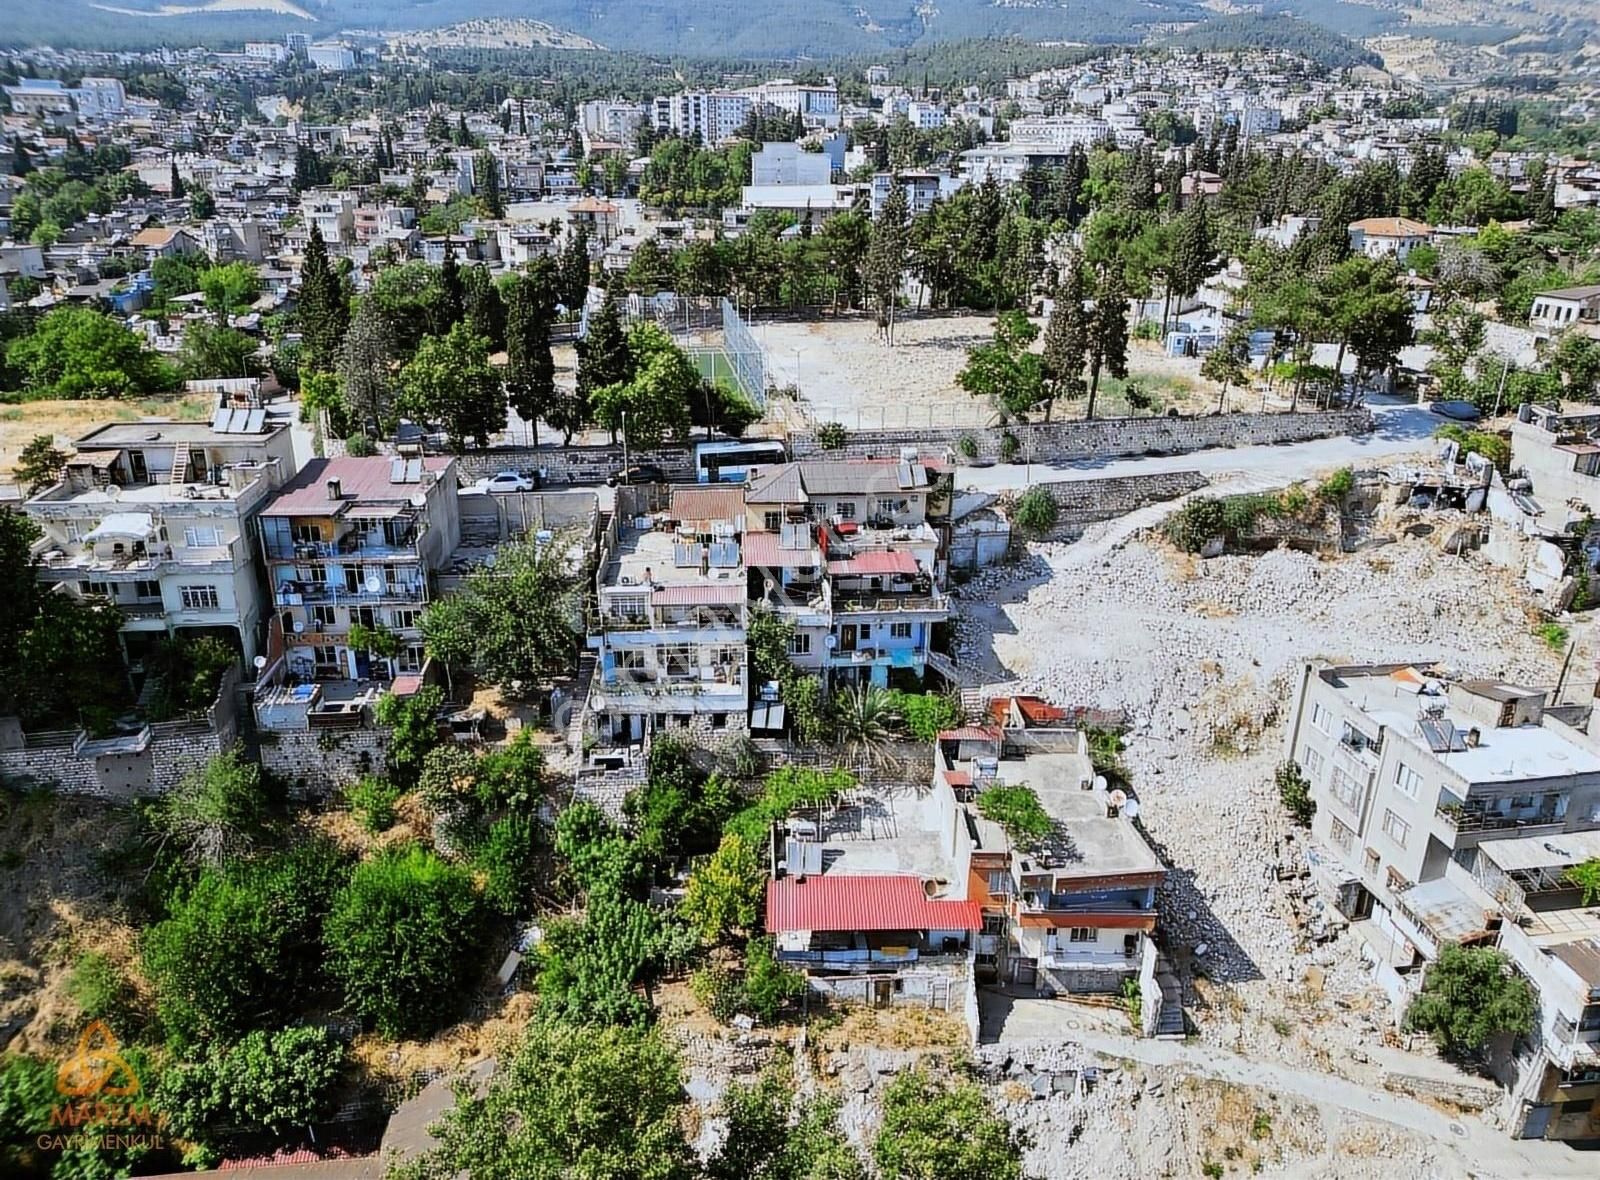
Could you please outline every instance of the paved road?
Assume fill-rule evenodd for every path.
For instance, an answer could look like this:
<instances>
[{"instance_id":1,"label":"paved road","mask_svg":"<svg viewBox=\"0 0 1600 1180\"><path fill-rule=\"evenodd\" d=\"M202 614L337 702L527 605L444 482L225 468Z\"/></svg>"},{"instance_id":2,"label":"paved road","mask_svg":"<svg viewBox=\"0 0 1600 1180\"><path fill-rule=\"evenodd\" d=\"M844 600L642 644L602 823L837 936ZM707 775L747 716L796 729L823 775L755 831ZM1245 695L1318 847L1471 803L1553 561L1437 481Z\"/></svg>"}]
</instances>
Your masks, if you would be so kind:
<instances>
[{"instance_id":1,"label":"paved road","mask_svg":"<svg viewBox=\"0 0 1600 1180\"><path fill-rule=\"evenodd\" d=\"M1012 999L1004 1014L991 1011L985 1015L985 1042L998 1034L1005 1042L1054 1041L1078 1044L1098 1054L1262 1090L1316 1105L1329 1114L1342 1112L1394 1126L1426 1138L1457 1160L1462 1176L1559 1179L1596 1176L1596 1157L1553 1142L1515 1140L1473 1117L1456 1118L1427 1103L1319 1071L1254 1060L1215 1046L1134 1037L1111 1031L1047 1000ZM996 1028L997 1016L1005 1031Z\"/></svg>"},{"instance_id":2,"label":"paved road","mask_svg":"<svg viewBox=\"0 0 1600 1180\"><path fill-rule=\"evenodd\" d=\"M959 488L991 492L1025 487L1031 482L1091 479L1181 471L1198 471L1214 479L1221 474L1242 473L1284 483L1326 468L1380 464L1396 455L1425 449L1430 434L1446 420L1421 407L1410 404L1372 407L1375 430L1360 437L1340 436L1290 444L1219 448L1174 455L1075 461L1061 464L1014 464L980 468L959 468L956 481Z\"/></svg>"}]
</instances>

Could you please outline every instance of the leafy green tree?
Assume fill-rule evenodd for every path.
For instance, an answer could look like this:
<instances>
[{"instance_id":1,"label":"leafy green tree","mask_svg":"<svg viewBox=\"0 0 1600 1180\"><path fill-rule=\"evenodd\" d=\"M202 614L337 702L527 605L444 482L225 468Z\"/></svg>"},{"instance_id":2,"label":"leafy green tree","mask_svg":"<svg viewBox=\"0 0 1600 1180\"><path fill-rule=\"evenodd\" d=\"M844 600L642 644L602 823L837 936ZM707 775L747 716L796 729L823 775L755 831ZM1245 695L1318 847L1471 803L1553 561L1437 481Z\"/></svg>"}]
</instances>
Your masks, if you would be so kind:
<instances>
[{"instance_id":1,"label":"leafy green tree","mask_svg":"<svg viewBox=\"0 0 1600 1180\"><path fill-rule=\"evenodd\" d=\"M280 1135L320 1120L331 1113L330 1102L346 1057L346 1048L325 1027L303 1026L273 1031L252 1031L231 1046L212 1044L204 1056L195 1060L178 1062L162 1073L152 1104L170 1119L173 1132L186 1140L204 1142L223 1126Z\"/></svg>"},{"instance_id":2,"label":"leafy green tree","mask_svg":"<svg viewBox=\"0 0 1600 1180\"><path fill-rule=\"evenodd\" d=\"M1453 301L1433 314L1433 325L1423 336L1423 341L1434 346L1436 355L1429 363L1429 370L1437 380L1439 396L1442 400L1466 399L1469 395L1471 384L1466 369L1483 347L1486 337L1486 320L1482 313L1463 301Z\"/></svg>"},{"instance_id":3,"label":"leafy green tree","mask_svg":"<svg viewBox=\"0 0 1600 1180\"><path fill-rule=\"evenodd\" d=\"M345 332L349 323L349 308L342 282L332 269L319 227L314 222L310 231L301 269L301 285L297 309L302 335L304 355L302 366L306 371L330 371L336 366Z\"/></svg>"},{"instance_id":4,"label":"leafy green tree","mask_svg":"<svg viewBox=\"0 0 1600 1180\"><path fill-rule=\"evenodd\" d=\"M886 690L874 685L858 684L838 694L835 699L832 716L834 736L846 758L854 762L867 762L883 766L891 761L891 743L898 718L894 711L894 699Z\"/></svg>"},{"instance_id":5,"label":"leafy green tree","mask_svg":"<svg viewBox=\"0 0 1600 1180\"><path fill-rule=\"evenodd\" d=\"M1575 400L1592 401L1600 390L1600 342L1571 331L1560 334L1548 364L1560 377L1567 395Z\"/></svg>"},{"instance_id":6,"label":"leafy green tree","mask_svg":"<svg viewBox=\"0 0 1600 1180\"><path fill-rule=\"evenodd\" d=\"M940 732L955 727L961 720L961 706L958 697L952 693L931 691L919 693L891 691L891 706L909 733L919 742L933 743Z\"/></svg>"},{"instance_id":7,"label":"leafy green tree","mask_svg":"<svg viewBox=\"0 0 1600 1180\"><path fill-rule=\"evenodd\" d=\"M180 355L180 363L185 377L195 380L254 376L259 370L256 340L232 328L210 323L194 323L185 327Z\"/></svg>"},{"instance_id":8,"label":"leafy green tree","mask_svg":"<svg viewBox=\"0 0 1600 1180\"><path fill-rule=\"evenodd\" d=\"M141 965L156 992L158 1015L169 1040L178 1046L193 1046L211 1039L232 1040L251 1029L284 1024L323 985L321 944L324 920L345 872L336 852L323 844L310 844L257 861L202 871L191 889L169 901L168 916L146 931L141 941Z\"/></svg>"},{"instance_id":9,"label":"leafy green tree","mask_svg":"<svg viewBox=\"0 0 1600 1180\"><path fill-rule=\"evenodd\" d=\"M1591 857L1583 862L1566 869L1563 875L1563 881L1581 889L1582 903L1585 907L1591 905L1600 897L1600 858Z\"/></svg>"},{"instance_id":10,"label":"leafy green tree","mask_svg":"<svg viewBox=\"0 0 1600 1180\"><path fill-rule=\"evenodd\" d=\"M495 1076L482 1096L464 1093L442 1119L437 1130L438 1146L395 1170L393 1180L452 1180L462 1174L481 1180L693 1180L698 1168L684 1131L688 1099L677 1054L658 1032L629 1027L583 1028L538 1019L528 1026L523 1044Z\"/></svg>"},{"instance_id":11,"label":"leafy green tree","mask_svg":"<svg viewBox=\"0 0 1600 1180\"><path fill-rule=\"evenodd\" d=\"M969 349L966 366L957 374L957 383L971 394L989 400L1003 416L1023 418L1047 399L1046 364L1043 358L1028 348L1038 335L1038 330L1022 311L1005 311L996 319L993 341Z\"/></svg>"},{"instance_id":12,"label":"leafy green tree","mask_svg":"<svg viewBox=\"0 0 1600 1180\"><path fill-rule=\"evenodd\" d=\"M1227 391L1231 385L1242 385L1249 377L1249 364L1250 328L1248 323L1239 323L1230 327L1216 346L1203 358L1200 371L1203 377L1220 385L1217 413L1225 410Z\"/></svg>"},{"instance_id":13,"label":"leafy green tree","mask_svg":"<svg viewBox=\"0 0 1600 1180\"><path fill-rule=\"evenodd\" d=\"M1046 534L1055 526L1059 512L1059 505L1046 487L1036 486L1027 490L1018 498L1014 513L1015 522L1025 531L1036 536Z\"/></svg>"},{"instance_id":14,"label":"leafy green tree","mask_svg":"<svg viewBox=\"0 0 1600 1180\"><path fill-rule=\"evenodd\" d=\"M13 468L13 475L27 497L31 497L60 478L66 462L66 455L56 447L52 435L42 434L34 437L23 447Z\"/></svg>"},{"instance_id":15,"label":"leafy green tree","mask_svg":"<svg viewBox=\"0 0 1600 1180\"><path fill-rule=\"evenodd\" d=\"M200 277L209 261L203 257L187 254L176 254L158 258L149 266L154 284L153 298L157 305L165 305L178 296L200 291Z\"/></svg>"},{"instance_id":16,"label":"leafy green tree","mask_svg":"<svg viewBox=\"0 0 1600 1180\"><path fill-rule=\"evenodd\" d=\"M637 445L653 449L663 438L682 439L688 435L693 403L704 385L695 366L659 325L639 322L627 331L630 377L626 380L592 390L589 401L595 420L615 433L622 432Z\"/></svg>"},{"instance_id":17,"label":"leafy green tree","mask_svg":"<svg viewBox=\"0 0 1600 1180\"><path fill-rule=\"evenodd\" d=\"M204 295L207 308L217 316L219 323L226 324L228 314L248 306L260 295L260 276L255 266L246 262L234 262L211 267L199 274L199 289Z\"/></svg>"},{"instance_id":18,"label":"leafy green tree","mask_svg":"<svg viewBox=\"0 0 1600 1180\"><path fill-rule=\"evenodd\" d=\"M801 1102L796 1096L791 1069L776 1065L764 1071L753 1084L731 1083L722 1097L722 1112L728 1124L727 1136L705 1167L706 1180L866 1180L863 1166L837 1125L839 1101L828 1097Z\"/></svg>"},{"instance_id":19,"label":"leafy green tree","mask_svg":"<svg viewBox=\"0 0 1600 1180\"><path fill-rule=\"evenodd\" d=\"M653 741L647 760L647 780L644 786L628 795L623 809L631 825L638 848L658 864L715 850L722 826L735 807L734 789L719 775L709 774L694 763L695 748L674 735L665 734Z\"/></svg>"},{"instance_id":20,"label":"leafy green tree","mask_svg":"<svg viewBox=\"0 0 1600 1180\"><path fill-rule=\"evenodd\" d=\"M1339 349L1335 362L1335 373L1341 372L1346 350L1355 352L1362 373L1383 373L1397 363L1400 352L1413 342L1412 305L1408 292L1400 285L1398 268L1389 260L1376 261L1363 255L1355 255L1329 269L1318 281L1327 307L1328 327L1338 339Z\"/></svg>"},{"instance_id":21,"label":"leafy green tree","mask_svg":"<svg viewBox=\"0 0 1600 1180\"><path fill-rule=\"evenodd\" d=\"M466 323L456 323L445 336L425 337L411 361L401 370L397 408L417 422L439 422L444 428L453 449L462 450L470 439L477 447L487 447L494 434L504 429L506 422L505 388L489 363L489 341L474 334Z\"/></svg>"},{"instance_id":22,"label":"leafy green tree","mask_svg":"<svg viewBox=\"0 0 1600 1180\"><path fill-rule=\"evenodd\" d=\"M614 295L608 290L604 301L596 313L590 318L586 335L577 345L578 363L576 391L587 412L599 390L628 383L634 377L633 360Z\"/></svg>"},{"instance_id":23,"label":"leafy green tree","mask_svg":"<svg viewBox=\"0 0 1600 1180\"><path fill-rule=\"evenodd\" d=\"M1032 845L1049 835L1055 825L1031 787L1022 784L990 787L981 792L978 798L978 811L986 818L1001 825L1013 841L1020 845Z\"/></svg>"},{"instance_id":24,"label":"leafy green tree","mask_svg":"<svg viewBox=\"0 0 1600 1180\"><path fill-rule=\"evenodd\" d=\"M94 309L71 307L52 310L41 319L31 334L12 340L6 351L7 366L21 377L25 388L38 395L61 398L126 397L170 390L177 384L177 370L147 348L139 337L116 321Z\"/></svg>"},{"instance_id":25,"label":"leafy green tree","mask_svg":"<svg viewBox=\"0 0 1600 1180\"><path fill-rule=\"evenodd\" d=\"M1531 988L1502 952L1489 947L1465 947L1448 943L1441 947L1439 957L1428 969L1421 989L1406 1011L1406 1028L1431 1034L1443 1052L1453 1055L1479 1054L1493 1037L1500 1034L1526 1034L1534 1027L1535 999Z\"/></svg>"},{"instance_id":26,"label":"leafy green tree","mask_svg":"<svg viewBox=\"0 0 1600 1180\"><path fill-rule=\"evenodd\" d=\"M388 1037L422 1035L448 1022L476 974L482 950L485 911L468 872L415 845L386 851L359 865L335 900L324 928L329 970L342 986L349 1008Z\"/></svg>"},{"instance_id":27,"label":"leafy green tree","mask_svg":"<svg viewBox=\"0 0 1600 1180\"><path fill-rule=\"evenodd\" d=\"M991 1108L980 1087L968 1080L953 1080L941 1084L921 1069L901 1073L883 1092L884 1118L871 1151L881 1180L944 1180L951 1177L983 1177L987 1180L1022 1180L1021 1141L1001 1116Z\"/></svg>"},{"instance_id":28,"label":"leafy green tree","mask_svg":"<svg viewBox=\"0 0 1600 1180\"><path fill-rule=\"evenodd\" d=\"M487 266L473 265L462 271L464 318L473 333L489 341L491 351L500 351L506 347L506 310L499 290L491 278Z\"/></svg>"},{"instance_id":29,"label":"leafy green tree","mask_svg":"<svg viewBox=\"0 0 1600 1180\"><path fill-rule=\"evenodd\" d=\"M758 849L736 833L723 836L717 851L697 863L690 874L679 911L706 944L719 942L736 932L755 929L769 876Z\"/></svg>"},{"instance_id":30,"label":"leafy green tree","mask_svg":"<svg viewBox=\"0 0 1600 1180\"><path fill-rule=\"evenodd\" d=\"M1310 785L1297 763L1291 760L1280 764L1273 777L1282 803L1292 818L1303 827L1308 827L1316 809L1316 804L1310 797Z\"/></svg>"},{"instance_id":31,"label":"leafy green tree","mask_svg":"<svg viewBox=\"0 0 1600 1180\"><path fill-rule=\"evenodd\" d=\"M587 228L580 224L573 228L561 250L557 264L558 284L558 301L570 310L576 311L586 303L590 283L591 263L589 252L589 237Z\"/></svg>"},{"instance_id":32,"label":"leafy green tree","mask_svg":"<svg viewBox=\"0 0 1600 1180\"><path fill-rule=\"evenodd\" d=\"M375 709L376 720L388 729L388 764L392 779L407 789L416 784L421 773L424 759L441 741L438 725L438 714L444 703L444 694L437 686L429 684L406 696L387 693L380 699Z\"/></svg>"},{"instance_id":33,"label":"leafy green tree","mask_svg":"<svg viewBox=\"0 0 1600 1180\"><path fill-rule=\"evenodd\" d=\"M490 825L485 840L475 853L475 865L484 875L483 894L486 901L499 913L509 917L516 917L530 912L538 878L539 824L531 816L514 814L500 818Z\"/></svg>"},{"instance_id":34,"label":"leafy green tree","mask_svg":"<svg viewBox=\"0 0 1600 1180\"><path fill-rule=\"evenodd\" d=\"M196 188L189 195L190 216L193 220L200 221L208 220L216 215L216 201L210 192L203 188Z\"/></svg>"},{"instance_id":35,"label":"leafy green tree","mask_svg":"<svg viewBox=\"0 0 1600 1180\"><path fill-rule=\"evenodd\" d=\"M344 419L362 426L376 439L386 436L395 426L395 383L392 367L395 356L395 347L388 320L374 297L361 300L342 342L338 359L340 403Z\"/></svg>"},{"instance_id":36,"label":"leafy green tree","mask_svg":"<svg viewBox=\"0 0 1600 1180\"><path fill-rule=\"evenodd\" d=\"M807 985L804 973L783 964L777 959L772 937L752 939L747 947L742 991L745 1004L751 1013L768 1024L775 1023L783 1010L793 1004L805 993Z\"/></svg>"},{"instance_id":37,"label":"leafy green tree","mask_svg":"<svg viewBox=\"0 0 1600 1180\"><path fill-rule=\"evenodd\" d=\"M501 546L495 566L472 572L461 592L435 600L424 613L421 627L429 655L451 667L471 667L480 679L515 697L530 697L552 678L572 668L578 637L574 611L575 581L564 566L560 545L519 542Z\"/></svg>"}]
</instances>

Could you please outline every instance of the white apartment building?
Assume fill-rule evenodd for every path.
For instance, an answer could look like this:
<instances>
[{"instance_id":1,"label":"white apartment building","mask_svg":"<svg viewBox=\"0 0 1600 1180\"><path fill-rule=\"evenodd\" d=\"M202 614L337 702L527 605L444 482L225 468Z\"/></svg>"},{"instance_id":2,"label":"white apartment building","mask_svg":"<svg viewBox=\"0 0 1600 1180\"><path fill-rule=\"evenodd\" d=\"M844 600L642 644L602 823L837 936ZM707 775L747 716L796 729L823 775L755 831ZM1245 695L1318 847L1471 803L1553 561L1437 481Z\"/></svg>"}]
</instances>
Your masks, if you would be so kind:
<instances>
[{"instance_id":1,"label":"white apartment building","mask_svg":"<svg viewBox=\"0 0 1600 1180\"><path fill-rule=\"evenodd\" d=\"M1350 223L1348 232L1351 249L1375 259L1391 257L1403 264L1412 249L1428 244L1433 232L1432 227L1425 223L1402 217L1373 217Z\"/></svg>"},{"instance_id":2,"label":"white apartment building","mask_svg":"<svg viewBox=\"0 0 1600 1180\"><path fill-rule=\"evenodd\" d=\"M831 79L822 85L801 84L786 78L768 82L740 91L754 102L770 109L815 119L826 124L837 117L839 110L838 89Z\"/></svg>"},{"instance_id":3,"label":"white apartment building","mask_svg":"<svg viewBox=\"0 0 1600 1180\"><path fill-rule=\"evenodd\" d=\"M906 115L911 124L920 130L930 130L943 127L947 121L946 112L940 104L922 101L913 101L907 104Z\"/></svg>"},{"instance_id":4,"label":"white apartment building","mask_svg":"<svg viewBox=\"0 0 1600 1180\"><path fill-rule=\"evenodd\" d=\"M344 72L355 69L356 60L354 52L347 46L337 43L315 43L309 45L306 50L308 60L320 72Z\"/></svg>"},{"instance_id":5,"label":"white apartment building","mask_svg":"<svg viewBox=\"0 0 1600 1180\"><path fill-rule=\"evenodd\" d=\"M246 42L244 46L244 55L248 59L276 64L288 61L292 55L287 46L276 42Z\"/></svg>"},{"instance_id":6,"label":"white apartment building","mask_svg":"<svg viewBox=\"0 0 1600 1180\"><path fill-rule=\"evenodd\" d=\"M746 93L731 91L688 91L677 94L657 96L654 101L652 115L656 130L687 138L698 137L703 144L714 145L736 137L753 109L752 99Z\"/></svg>"},{"instance_id":7,"label":"white apartment building","mask_svg":"<svg viewBox=\"0 0 1600 1180\"><path fill-rule=\"evenodd\" d=\"M1111 125L1101 117L1070 116L1047 116L1019 119L1010 124L1010 141L1013 145L1055 148L1064 151L1076 146L1087 149L1102 141L1112 134Z\"/></svg>"},{"instance_id":8,"label":"white apartment building","mask_svg":"<svg viewBox=\"0 0 1600 1180\"><path fill-rule=\"evenodd\" d=\"M761 150L753 154L751 161L751 186L758 188L769 186L828 185L832 177L832 163L828 155L821 152L807 152L795 143L774 142L761 144Z\"/></svg>"},{"instance_id":9,"label":"white apartment building","mask_svg":"<svg viewBox=\"0 0 1600 1180\"><path fill-rule=\"evenodd\" d=\"M638 129L649 116L650 112L644 104L615 99L585 101L579 108L579 122L583 131L592 137L631 145Z\"/></svg>"},{"instance_id":10,"label":"white apartment building","mask_svg":"<svg viewBox=\"0 0 1600 1180\"><path fill-rule=\"evenodd\" d=\"M1469 868L1481 844L1527 836L1551 837L1600 828L1600 753L1547 708L1546 692L1490 681L1445 681L1411 664L1340 666L1317 660L1302 667L1284 752L1302 769L1317 807L1311 832L1337 859L1335 888L1339 910L1352 919L1370 918L1395 940L1391 965L1403 972L1434 954L1436 941L1421 913L1473 911L1472 890L1457 884L1463 868Z\"/></svg>"},{"instance_id":11,"label":"white apartment building","mask_svg":"<svg viewBox=\"0 0 1600 1180\"><path fill-rule=\"evenodd\" d=\"M248 661L257 653L263 616L253 537L254 518L271 494L295 472L289 427L266 424L262 409L222 410L211 423L148 421L107 425L80 438L62 479L26 502L23 510L42 528L40 577L75 594L105 598L122 610L124 647L135 663L153 639L185 633L228 633Z\"/></svg>"}]
</instances>

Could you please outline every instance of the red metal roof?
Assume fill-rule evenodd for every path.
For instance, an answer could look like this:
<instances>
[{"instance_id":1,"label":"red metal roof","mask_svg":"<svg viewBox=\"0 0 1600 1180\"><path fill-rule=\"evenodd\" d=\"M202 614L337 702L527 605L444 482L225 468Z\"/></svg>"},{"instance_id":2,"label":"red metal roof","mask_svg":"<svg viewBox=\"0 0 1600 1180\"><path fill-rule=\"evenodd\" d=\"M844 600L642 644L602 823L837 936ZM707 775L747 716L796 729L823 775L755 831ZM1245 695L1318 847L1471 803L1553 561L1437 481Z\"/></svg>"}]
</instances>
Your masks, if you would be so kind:
<instances>
[{"instance_id":1,"label":"red metal roof","mask_svg":"<svg viewBox=\"0 0 1600 1180\"><path fill-rule=\"evenodd\" d=\"M695 584L666 587L654 590L651 595L651 604L658 606L710 604L729 605L744 602L747 590L742 580L736 584L723 584L709 585Z\"/></svg>"},{"instance_id":2,"label":"red metal roof","mask_svg":"<svg viewBox=\"0 0 1600 1180\"><path fill-rule=\"evenodd\" d=\"M813 549L809 547L796 549L782 547L780 535L776 533L760 532L745 533L743 541L743 555L746 568L789 568L815 565L816 560Z\"/></svg>"},{"instance_id":3,"label":"red metal roof","mask_svg":"<svg viewBox=\"0 0 1600 1180\"><path fill-rule=\"evenodd\" d=\"M1069 711L1049 703L1036 696L994 697L989 703L991 717L999 724L1003 724L1007 717L1010 706L1014 701L1025 722L1031 724L1040 724L1067 720L1070 716Z\"/></svg>"},{"instance_id":4,"label":"red metal roof","mask_svg":"<svg viewBox=\"0 0 1600 1180\"><path fill-rule=\"evenodd\" d=\"M1003 735L999 727L989 727L968 725L938 732L938 738L942 741L999 741Z\"/></svg>"},{"instance_id":5,"label":"red metal roof","mask_svg":"<svg viewBox=\"0 0 1600 1180\"><path fill-rule=\"evenodd\" d=\"M911 553L901 550L872 550L845 559L829 560L828 571L831 575L855 576L864 575L904 574L913 575L919 570L915 558Z\"/></svg>"},{"instance_id":6,"label":"red metal roof","mask_svg":"<svg viewBox=\"0 0 1600 1180\"><path fill-rule=\"evenodd\" d=\"M982 927L981 911L976 901L929 900L921 878L913 875L823 875L803 878L789 877L769 882L766 901L766 926L770 932L798 931L853 932L935 930L976 930Z\"/></svg>"}]
</instances>

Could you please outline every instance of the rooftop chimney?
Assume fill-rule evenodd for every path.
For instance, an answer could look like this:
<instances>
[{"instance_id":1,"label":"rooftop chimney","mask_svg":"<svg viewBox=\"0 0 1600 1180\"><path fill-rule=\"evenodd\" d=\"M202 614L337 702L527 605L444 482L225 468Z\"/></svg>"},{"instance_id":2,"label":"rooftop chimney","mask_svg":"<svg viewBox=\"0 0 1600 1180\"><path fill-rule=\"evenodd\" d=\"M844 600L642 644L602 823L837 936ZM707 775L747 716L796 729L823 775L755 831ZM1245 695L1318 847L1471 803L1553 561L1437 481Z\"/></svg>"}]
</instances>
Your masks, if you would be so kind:
<instances>
[{"instance_id":1,"label":"rooftop chimney","mask_svg":"<svg viewBox=\"0 0 1600 1180\"><path fill-rule=\"evenodd\" d=\"M326 480L326 484L328 499L334 501L342 500L342 485L340 479L336 477L331 477Z\"/></svg>"},{"instance_id":2,"label":"rooftop chimney","mask_svg":"<svg viewBox=\"0 0 1600 1180\"><path fill-rule=\"evenodd\" d=\"M1477 748L1480 744L1481 738L1481 734L1478 727L1472 727L1467 732L1465 738L1465 745L1470 749Z\"/></svg>"}]
</instances>

